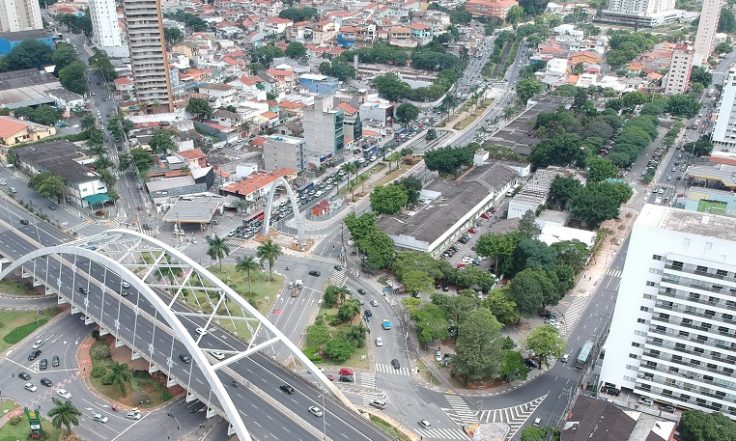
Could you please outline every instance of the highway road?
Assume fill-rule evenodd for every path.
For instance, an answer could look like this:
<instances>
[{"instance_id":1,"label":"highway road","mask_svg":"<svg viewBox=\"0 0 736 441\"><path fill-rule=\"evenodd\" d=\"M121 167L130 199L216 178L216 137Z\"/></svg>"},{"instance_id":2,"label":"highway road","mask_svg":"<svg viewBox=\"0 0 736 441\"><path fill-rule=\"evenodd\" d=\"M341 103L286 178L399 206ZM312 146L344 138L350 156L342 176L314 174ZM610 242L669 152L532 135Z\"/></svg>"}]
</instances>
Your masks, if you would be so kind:
<instances>
[{"instance_id":1,"label":"highway road","mask_svg":"<svg viewBox=\"0 0 736 441\"><path fill-rule=\"evenodd\" d=\"M231 365L233 369L218 373L251 430L262 437L273 436L277 439L315 439L313 433L296 424L268 424L279 412L269 402L279 402L291 412L302 417L319 432L326 428L330 437L340 436L353 440L378 440L389 439L377 429L329 397L324 397L326 411L324 420L308 415L307 408L311 405L322 407L321 391L265 356L255 355ZM183 346L158 323L154 324L155 309L142 297L133 292L126 299L116 295L102 295L99 282L89 285L90 296L83 296L79 291L81 279L65 267L61 269L56 259L49 257L47 269L40 264L37 268L37 276L43 279L47 272L54 279L61 271L62 293L91 317L97 317L107 329L115 329L115 322L119 323L120 338L135 342L136 347L147 348L151 342L155 350L151 355L157 366L166 366L169 358L173 360L171 373L183 382L188 381L191 388L204 396L208 396L210 389L198 368L181 362L177 356L186 352ZM17 258L36 248L32 237L47 245L61 242L63 237L60 233L46 230L44 226L29 226L22 232L6 224L0 231L0 252L11 258ZM100 265L78 258L76 267L84 269L96 280L105 280L110 289L120 289L118 276L106 272ZM203 347L212 346L244 350L246 345L221 331L206 335L202 341ZM231 379L246 380L267 395L266 401L245 387L232 388ZM0 219L7 222L25 215L17 207L13 207L0 214ZM277 388L286 381L295 386L298 392L288 397ZM184 320L190 332L204 324L200 319ZM134 301L141 312L136 320ZM175 308L184 310L182 305L175 304Z\"/></svg>"}]
</instances>

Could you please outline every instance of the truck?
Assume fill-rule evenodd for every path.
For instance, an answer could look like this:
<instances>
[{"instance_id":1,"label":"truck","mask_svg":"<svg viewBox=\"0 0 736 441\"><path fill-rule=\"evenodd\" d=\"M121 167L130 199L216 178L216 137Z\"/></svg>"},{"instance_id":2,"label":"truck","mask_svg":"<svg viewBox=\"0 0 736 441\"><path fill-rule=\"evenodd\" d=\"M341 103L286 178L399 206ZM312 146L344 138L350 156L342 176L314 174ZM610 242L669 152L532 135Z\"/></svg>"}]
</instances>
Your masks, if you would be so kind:
<instances>
[{"instance_id":1,"label":"truck","mask_svg":"<svg viewBox=\"0 0 736 441\"><path fill-rule=\"evenodd\" d=\"M301 280L297 280L289 282L288 287L290 290L290 296L293 297L298 297L300 294L303 288L303 281L300 279Z\"/></svg>"},{"instance_id":2,"label":"truck","mask_svg":"<svg viewBox=\"0 0 736 441\"><path fill-rule=\"evenodd\" d=\"M576 360L576 369L582 369L587 364L590 359L595 345L593 341L589 340L583 345L578 353Z\"/></svg>"}]
</instances>

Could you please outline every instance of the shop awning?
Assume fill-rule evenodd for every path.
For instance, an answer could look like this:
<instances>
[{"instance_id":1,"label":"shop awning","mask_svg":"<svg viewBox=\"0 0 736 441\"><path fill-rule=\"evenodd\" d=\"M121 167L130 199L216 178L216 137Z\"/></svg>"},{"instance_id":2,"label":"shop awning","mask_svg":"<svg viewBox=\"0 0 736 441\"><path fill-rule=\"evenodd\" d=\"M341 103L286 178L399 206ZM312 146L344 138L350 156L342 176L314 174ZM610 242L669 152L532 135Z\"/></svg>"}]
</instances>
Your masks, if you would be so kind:
<instances>
[{"instance_id":1,"label":"shop awning","mask_svg":"<svg viewBox=\"0 0 736 441\"><path fill-rule=\"evenodd\" d=\"M82 199L91 205L96 205L104 203L112 199L105 193L99 193L101 194L96 194L88 196L83 197Z\"/></svg>"}]
</instances>

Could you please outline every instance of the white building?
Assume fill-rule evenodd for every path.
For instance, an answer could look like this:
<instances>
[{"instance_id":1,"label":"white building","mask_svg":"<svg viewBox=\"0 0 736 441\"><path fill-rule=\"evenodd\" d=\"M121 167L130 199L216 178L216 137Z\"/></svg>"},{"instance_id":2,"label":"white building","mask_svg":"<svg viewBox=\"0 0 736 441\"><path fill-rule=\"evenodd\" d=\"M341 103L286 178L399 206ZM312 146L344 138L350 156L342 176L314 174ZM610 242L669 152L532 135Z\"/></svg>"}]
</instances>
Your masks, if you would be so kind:
<instances>
[{"instance_id":1,"label":"white building","mask_svg":"<svg viewBox=\"0 0 736 441\"><path fill-rule=\"evenodd\" d=\"M0 32L14 32L43 29L43 24L38 0L0 0Z\"/></svg>"},{"instance_id":2,"label":"white building","mask_svg":"<svg viewBox=\"0 0 736 441\"><path fill-rule=\"evenodd\" d=\"M694 65L699 66L706 63L710 54L714 47L714 38L717 30L720 14L721 4L721 0L703 0L694 46L694 56L693 61Z\"/></svg>"},{"instance_id":3,"label":"white building","mask_svg":"<svg viewBox=\"0 0 736 441\"><path fill-rule=\"evenodd\" d=\"M602 12L603 20L633 25L654 26L675 22L681 15L681 11L675 10L675 0L610 0L607 9Z\"/></svg>"},{"instance_id":4,"label":"white building","mask_svg":"<svg viewBox=\"0 0 736 441\"><path fill-rule=\"evenodd\" d=\"M118 53L128 52L124 45L122 33L119 26L115 0L90 0L89 5L90 14L93 30L93 39L94 45L106 51L110 56L118 56Z\"/></svg>"},{"instance_id":5,"label":"white building","mask_svg":"<svg viewBox=\"0 0 736 441\"><path fill-rule=\"evenodd\" d=\"M605 355L599 380L608 387L626 388L656 401L709 412L719 411L732 418L736 418L736 381L734 377L736 356L736 218L682 210L656 205L645 205L634 226L628 250L609 335L604 347Z\"/></svg>"},{"instance_id":6,"label":"white building","mask_svg":"<svg viewBox=\"0 0 736 441\"><path fill-rule=\"evenodd\" d=\"M730 70L724 83L717 111L718 116L712 132L712 139L714 146L714 150L725 151L732 151L736 146L736 70Z\"/></svg>"},{"instance_id":7,"label":"white building","mask_svg":"<svg viewBox=\"0 0 736 441\"><path fill-rule=\"evenodd\" d=\"M671 59L670 67L666 77L665 84L664 93L668 95L685 93L688 89L693 57L692 53L688 48L686 44L678 44L674 50Z\"/></svg>"}]
</instances>

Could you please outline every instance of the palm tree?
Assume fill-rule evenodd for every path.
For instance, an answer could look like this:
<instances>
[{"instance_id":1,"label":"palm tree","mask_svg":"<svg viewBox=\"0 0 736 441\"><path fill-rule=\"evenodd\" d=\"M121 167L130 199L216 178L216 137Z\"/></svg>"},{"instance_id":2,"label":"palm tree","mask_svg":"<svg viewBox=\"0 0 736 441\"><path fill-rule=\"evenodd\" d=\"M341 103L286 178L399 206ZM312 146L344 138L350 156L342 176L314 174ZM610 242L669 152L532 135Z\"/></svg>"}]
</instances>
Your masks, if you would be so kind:
<instances>
[{"instance_id":1,"label":"palm tree","mask_svg":"<svg viewBox=\"0 0 736 441\"><path fill-rule=\"evenodd\" d=\"M273 243L270 239L257 248L257 255L261 260L266 259L269 263L269 267L270 279L273 280L272 272L274 264L276 260L282 253L281 247L277 244Z\"/></svg>"},{"instance_id":2,"label":"palm tree","mask_svg":"<svg viewBox=\"0 0 736 441\"><path fill-rule=\"evenodd\" d=\"M109 379L113 387L117 389L122 395L126 394L127 385L132 379L132 375L128 366L128 365L121 363L114 363L111 367L109 375Z\"/></svg>"},{"instance_id":3,"label":"palm tree","mask_svg":"<svg viewBox=\"0 0 736 441\"><path fill-rule=\"evenodd\" d=\"M52 398L54 406L48 413L52 423L55 428L60 429L63 425L69 434L71 431L71 426L78 426L79 422L78 418L82 413L69 401L63 401L55 397Z\"/></svg>"},{"instance_id":4,"label":"palm tree","mask_svg":"<svg viewBox=\"0 0 736 441\"><path fill-rule=\"evenodd\" d=\"M352 319L356 316L360 314L360 304L356 301L350 301L345 303L339 308L338 313L338 317L341 321L346 322Z\"/></svg>"},{"instance_id":5,"label":"palm tree","mask_svg":"<svg viewBox=\"0 0 736 441\"><path fill-rule=\"evenodd\" d=\"M345 287L339 287L336 291L338 303L342 305L344 302L346 298L350 293L349 289Z\"/></svg>"},{"instance_id":6,"label":"palm tree","mask_svg":"<svg viewBox=\"0 0 736 441\"><path fill-rule=\"evenodd\" d=\"M212 238L209 239L209 246L207 251L207 255L213 260L218 260L220 272L222 270L222 266L221 259L229 255L230 251L229 246L226 244L224 239L215 234Z\"/></svg>"},{"instance_id":7,"label":"palm tree","mask_svg":"<svg viewBox=\"0 0 736 441\"><path fill-rule=\"evenodd\" d=\"M342 167L343 171L347 174L347 184L349 187L350 181L350 175L353 173L357 172L358 168L357 164L355 162L351 162L346 164Z\"/></svg>"},{"instance_id":8,"label":"palm tree","mask_svg":"<svg viewBox=\"0 0 736 441\"><path fill-rule=\"evenodd\" d=\"M396 161L397 167L398 170L399 166L399 162L401 161L402 157L401 152L399 151L395 151L397 152L394 152L386 158L389 163L389 171L391 171L391 164Z\"/></svg>"},{"instance_id":9,"label":"palm tree","mask_svg":"<svg viewBox=\"0 0 736 441\"><path fill-rule=\"evenodd\" d=\"M238 259L236 265L236 270L241 272L245 272L247 276L249 292L252 292L251 285L251 272L256 271L260 269L260 265L257 261L254 256L247 256Z\"/></svg>"},{"instance_id":10,"label":"palm tree","mask_svg":"<svg viewBox=\"0 0 736 441\"><path fill-rule=\"evenodd\" d=\"M107 148L102 144L92 144L88 145L88 150L90 154L96 156L100 157L106 154L107 152Z\"/></svg>"}]
</instances>

